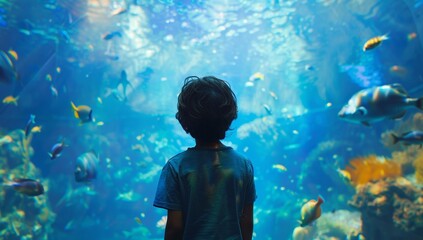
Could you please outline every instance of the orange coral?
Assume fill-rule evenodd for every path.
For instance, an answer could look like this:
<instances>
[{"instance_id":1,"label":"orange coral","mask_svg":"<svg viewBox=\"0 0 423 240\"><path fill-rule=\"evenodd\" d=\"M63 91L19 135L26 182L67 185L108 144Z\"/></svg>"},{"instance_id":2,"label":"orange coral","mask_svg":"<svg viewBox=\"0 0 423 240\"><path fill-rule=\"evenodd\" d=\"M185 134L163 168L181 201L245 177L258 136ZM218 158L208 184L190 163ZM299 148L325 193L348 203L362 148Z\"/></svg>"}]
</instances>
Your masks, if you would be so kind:
<instances>
[{"instance_id":1,"label":"orange coral","mask_svg":"<svg viewBox=\"0 0 423 240\"><path fill-rule=\"evenodd\" d=\"M345 171L349 173L351 177L351 184L355 186L367 183L373 181L385 178L393 177L397 177L402 175L402 171L400 163L395 162L386 160L385 158L374 155L371 155L366 157L359 157L352 159L346 167ZM422 165L422 171L423 169L423 163Z\"/></svg>"}]
</instances>

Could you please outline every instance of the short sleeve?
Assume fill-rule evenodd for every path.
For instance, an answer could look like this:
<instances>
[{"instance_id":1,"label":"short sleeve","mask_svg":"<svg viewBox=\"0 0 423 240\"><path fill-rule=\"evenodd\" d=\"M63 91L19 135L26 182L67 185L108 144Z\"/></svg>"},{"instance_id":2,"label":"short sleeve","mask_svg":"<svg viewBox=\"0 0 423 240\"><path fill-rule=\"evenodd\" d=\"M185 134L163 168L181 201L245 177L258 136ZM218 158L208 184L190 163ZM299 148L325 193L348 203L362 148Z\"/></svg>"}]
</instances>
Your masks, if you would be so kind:
<instances>
[{"instance_id":1,"label":"short sleeve","mask_svg":"<svg viewBox=\"0 0 423 240\"><path fill-rule=\"evenodd\" d=\"M246 191L245 201L245 205L254 203L257 197L256 195L256 191L254 179L254 169L252 164L248 159L246 163L247 168Z\"/></svg>"},{"instance_id":2,"label":"short sleeve","mask_svg":"<svg viewBox=\"0 0 423 240\"><path fill-rule=\"evenodd\" d=\"M170 210L182 210L182 205L178 174L170 163L171 162L167 162L163 168L160 177L153 205L156 207L162 208Z\"/></svg>"}]
</instances>

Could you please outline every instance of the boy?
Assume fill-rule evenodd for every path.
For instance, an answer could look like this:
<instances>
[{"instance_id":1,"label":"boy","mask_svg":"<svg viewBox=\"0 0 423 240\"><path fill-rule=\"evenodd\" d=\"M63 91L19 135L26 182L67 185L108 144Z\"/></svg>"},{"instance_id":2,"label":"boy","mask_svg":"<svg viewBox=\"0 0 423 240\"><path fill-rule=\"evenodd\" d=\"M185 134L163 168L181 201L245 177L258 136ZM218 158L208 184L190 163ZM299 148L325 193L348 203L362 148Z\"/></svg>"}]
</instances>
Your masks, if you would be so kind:
<instances>
[{"instance_id":1,"label":"boy","mask_svg":"<svg viewBox=\"0 0 423 240\"><path fill-rule=\"evenodd\" d=\"M256 196L252 163L237 153L230 147L223 145L220 140L224 139L226 132L237 115L236 97L226 82L213 76L209 76L201 78L193 76L186 78L180 94L178 100L176 117L184 130L195 139L196 145L173 157L165 164L161 174L153 206L169 210L165 232L165 240L181 239L232 240L252 240L253 224L253 206Z\"/></svg>"}]
</instances>

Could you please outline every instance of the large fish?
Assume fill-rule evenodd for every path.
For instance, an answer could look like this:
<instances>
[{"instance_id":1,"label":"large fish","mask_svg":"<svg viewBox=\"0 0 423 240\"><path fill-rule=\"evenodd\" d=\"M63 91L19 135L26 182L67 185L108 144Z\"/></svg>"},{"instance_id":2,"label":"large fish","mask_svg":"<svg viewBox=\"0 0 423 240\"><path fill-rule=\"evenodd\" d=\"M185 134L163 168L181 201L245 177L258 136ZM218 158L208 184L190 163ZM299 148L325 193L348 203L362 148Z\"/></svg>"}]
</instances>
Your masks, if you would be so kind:
<instances>
[{"instance_id":1,"label":"large fish","mask_svg":"<svg viewBox=\"0 0 423 240\"><path fill-rule=\"evenodd\" d=\"M304 227L310 224L321 216L321 204L325 202L324 201L322 197L320 195L317 200L317 201L313 199L304 204L301 209L301 218L299 221L301 227Z\"/></svg>"},{"instance_id":2,"label":"large fish","mask_svg":"<svg viewBox=\"0 0 423 240\"><path fill-rule=\"evenodd\" d=\"M9 57L5 52L0 50L0 82L9 83L15 82L17 78L17 75L14 64L13 63Z\"/></svg>"},{"instance_id":3,"label":"large fish","mask_svg":"<svg viewBox=\"0 0 423 240\"><path fill-rule=\"evenodd\" d=\"M98 156L97 158L96 154L92 151L81 154L77 159L76 162L76 166L74 174L75 174L75 180L78 182L89 182L97 177L97 165L99 161Z\"/></svg>"},{"instance_id":4,"label":"large fish","mask_svg":"<svg viewBox=\"0 0 423 240\"><path fill-rule=\"evenodd\" d=\"M44 193L44 189L42 184L36 180L30 179L17 178L12 181L13 182L5 183L3 185L12 186L16 191L28 196L36 196L40 195Z\"/></svg>"},{"instance_id":5,"label":"large fish","mask_svg":"<svg viewBox=\"0 0 423 240\"><path fill-rule=\"evenodd\" d=\"M352 96L346 105L342 108L338 114L339 117L347 121L357 123L361 123L368 126L372 123L386 119L397 119L402 118L405 114L407 109L416 107L423 110L423 98L411 98L400 84L396 83L397 84L379 86L365 89L358 92Z\"/></svg>"}]
</instances>

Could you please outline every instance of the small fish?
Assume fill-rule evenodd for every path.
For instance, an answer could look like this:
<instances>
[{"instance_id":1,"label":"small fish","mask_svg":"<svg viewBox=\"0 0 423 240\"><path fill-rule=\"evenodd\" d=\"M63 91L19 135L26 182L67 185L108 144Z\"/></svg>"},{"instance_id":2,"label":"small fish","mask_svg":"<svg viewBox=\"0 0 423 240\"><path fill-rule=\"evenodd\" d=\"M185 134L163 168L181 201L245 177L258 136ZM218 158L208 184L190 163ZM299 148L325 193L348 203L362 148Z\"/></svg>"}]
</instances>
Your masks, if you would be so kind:
<instances>
[{"instance_id":1,"label":"small fish","mask_svg":"<svg viewBox=\"0 0 423 240\"><path fill-rule=\"evenodd\" d=\"M25 130L25 137L27 137L31 131L35 124L35 115L33 115L31 114L29 119L26 125Z\"/></svg>"},{"instance_id":2,"label":"small fish","mask_svg":"<svg viewBox=\"0 0 423 240\"><path fill-rule=\"evenodd\" d=\"M250 76L249 81L251 82L260 81L264 81L265 77L263 73L259 72L258 72L254 73L254 74Z\"/></svg>"},{"instance_id":3,"label":"small fish","mask_svg":"<svg viewBox=\"0 0 423 240\"><path fill-rule=\"evenodd\" d=\"M52 82L53 78L52 78L51 74L47 74L46 76L46 80L50 82Z\"/></svg>"},{"instance_id":4,"label":"small fish","mask_svg":"<svg viewBox=\"0 0 423 240\"><path fill-rule=\"evenodd\" d=\"M372 49L376 47L381 44L381 42L389 39L386 33L385 35L374 37L370 39L367 41L366 42L363 47L363 51L371 50Z\"/></svg>"},{"instance_id":5,"label":"small fish","mask_svg":"<svg viewBox=\"0 0 423 240\"><path fill-rule=\"evenodd\" d=\"M317 201L313 199L304 204L301 209L301 220L299 220L300 224L301 228L310 224L321 216L321 204L325 202L321 196L319 196Z\"/></svg>"},{"instance_id":6,"label":"small fish","mask_svg":"<svg viewBox=\"0 0 423 240\"><path fill-rule=\"evenodd\" d=\"M66 146L63 139L62 140L62 141L53 145L53 147L52 147L50 152L48 153L50 157L51 160L56 159L58 157L60 157L63 150Z\"/></svg>"},{"instance_id":7,"label":"small fish","mask_svg":"<svg viewBox=\"0 0 423 240\"><path fill-rule=\"evenodd\" d=\"M134 219L138 224L142 224L142 222L140 218L139 217L135 217Z\"/></svg>"},{"instance_id":8,"label":"small fish","mask_svg":"<svg viewBox=\"0 0 423 240\"><path fill-rule=\"evenodd\" d=\"M19 57L18 56L17 52L11 49L8 51L9 55L13 57L15 61L17 61Z\"/></svg>"},{"instance_id":9,"label":"small fish","mask_svg":"<svg viewBox=\"0 0 423 240\"><path fill-rule=\"evenodd\" d=\"M270 115L272 114L272 111L269 105L265 104L263 104L263 106L267 114Z\"/></svg>"},{"instance_id":10,"label":"small fish","mask_svg":"<svg viewBox=\"0 0 423 240\"><path fill-rule=\"evenodd\" d=\"M42 129L42 126L38 125L40 126L35 126L31 129L31 133L40 133Z\"/></svg>"},{"instance_id":11,"label":"small fish","mask_svg":"<svg viewBox=\"0 0 423 240\"><path fill-rule=\"evenodd\" d=\"M422 146L423 144L423 131L411 131L409 132L404 133L400 136L396 136L395 134L391 134L393 138L393 143L395 144L398 142L405 142L403 143L409 145L413 144Z\"/></svg>"},{"instance_id":12,"label":"small fish","mask_svg":"<svg viewBox=\"0 0 423 240\"><path fill-rule=\"evenodd\" d=\"M57 97L58 95L58 90L54 87L53 83L50 87L51 92L52 96Z\"/></svg>"},{"instance_id":13,"label":"small fish","mask_svg":"<svg viewBox=\"0 0 423 240\"><path fill-rule=\"evenodd\" d=\"M75 180L78 182L89 182L97 177L97 165L99 161L99 160L94 151L90 151L82 154L77 158L76 163L75 172L74 170Z\"/></svg>"},{"instance_id":14,"label":"small fish","mask_svg":"<svg viewBox=\"0 0 423 240\"><path fill-rule=\"evenodd\" d=\"M115 61L119 60L119 56L114 54L109 53L107 54L104 55L108 58L107 59L114 61Z\"/></svg>"},{"instance_id":15,"label":"small fish","mask_svg":"<svg viewBox=\"0 0 423 240\"><path fill-rule=\"evenodd\" d=\"M133 88L132 84L128 81L127 76L127 74L125 70L122 70L121 73L121 75L118 83L116 89L121 85L122 87L124 98L125 102L127 100L127 96L126 92L127 90L127 86L131 86L129 87Z\"/></svg>"},{"instance_id":16,"label":"small fish","mask_svg":"<svg viewBox=\"0 0 423 240\"><path fill-rule=\"evenodd\" d=\"M1 101L5 104L12 104L16 106L18 105L18 102L17 102L19 98L20 97L8 96L6 97Z\"/></svg>"},{"instance_id":17,"label":"small fish","mask_svg":"<svg viewBox=\"0 0 423 240\"><path fill-rule=\"evenodd\" d=\"M35 180L31 179L18 178L13 180L13 181L9 183L5 183L4 185L11 186L18 192L28 196L36 196L40 195L44 193L44 189L42 184L39 182Z\"/></svg>"},{"instance_id":18,"label":"small fish","mask_svg":"<svg viewBox=\"0 0 423 240\"><path fill-rule=\"evenodd\" d=\"M407 40L410 41L416 38L417 36L418 35L414 32L412 32L407 35Z\"/></svg>"},{"instance_id":19,"label":"small fish","mask_svg":"<svg viewBox=\"0 0 423 240\"><path fill-rule=\"evenodd\" d=\"M282 172L288 171L287 170L287 169L284 165L280 164L276 164L272 165L272 168L276 169Z\"/></svg>"},{"instance_id":20,"label":"small fish","mask_svg":"<svg viewBox=\"0 0 423 240\"><path fill-rule=\"evenodd\" d=\"M123 7L120 7L116 9L111 12L110 16L116 16L127 12L127 9Z\"/></svg>"},{"instance_id":21,"label":"small fish","mask_svg":"<svg viewBox=\"0 0 423 240\"><path fill-rule=\"evenodd\" d=\"M81 120L81 124L94 121L93 120L92 115L92 110L89 106L83 105L77 106L72 102L71 101L71 106L74 113L75 118L77 118Z\"/></svg>"},{"instance_id":22,"label":"small fish","mask_svg":"<svg viewBox=\"0 0 423 240\"><path fill-rule=\"evenodd\" d=\"M402 118L405 114L407 109L416 107L423 111L423 98L411 98L400 84L396 83L397 84L386 85L365 89L358 92L352 96L346 105L339 111L338 116L344 120L356 123L361 123L367 126L369 126L371 122L375 122L387 119L397 119Z\"/></svg>"},{"instance_id":23,"label":"small fish","mask_svg":"<svg viewBox=\"0 0 423 240\"><path fill-rule=\"evenodd\" d=\"M351 175L348 171L344 170L338 168L337 171L339 175L342 179L343 181L347 183L351 183Z\"/></svg>"},{"instance_id":24,"label":"small fish","mask_svg":"<svg viewBox=\"0 0 423 240\"><path fill-rule=\"evenodd\" d=\"M102 35L102 39L106 40L110 40L114 38L115 37L122 37L122 35L120 31L112 31L114 32L107 33Z\"/></svg>"},{"instance_id":25,"label":"small fish","mask_svg":"<svg viewBox=\"0 0 423 240\"><path fill-rule=\"evenodd\" d=\"M407 69L401 66L397 65L394 65L390 67L389 71L390 73L400 77L405 77L407 74Z\"/></svg>"},{"instance_id":26,"label":"small fish","mask_svg":"<svg viewBox=\"0 0 423 240\"><path fill-rule=\"evenodd\" d=\"M16 81L18 77L16 72L15 67L13 63L9 57L5 52L0 50L0 82L8 83L12 83Z\"/></svg>"}]
</instances>

